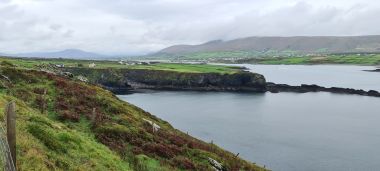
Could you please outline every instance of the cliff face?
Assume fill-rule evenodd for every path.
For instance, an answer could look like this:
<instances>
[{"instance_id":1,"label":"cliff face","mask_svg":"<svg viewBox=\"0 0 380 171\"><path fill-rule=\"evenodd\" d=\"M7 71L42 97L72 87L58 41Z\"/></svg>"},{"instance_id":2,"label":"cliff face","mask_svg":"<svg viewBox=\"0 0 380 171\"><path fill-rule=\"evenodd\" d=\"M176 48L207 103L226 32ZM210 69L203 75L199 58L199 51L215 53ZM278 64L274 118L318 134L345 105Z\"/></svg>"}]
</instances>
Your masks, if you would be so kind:
<instances>
[{"instance_id":1,"label":"cliff face","mask_svg":"<svg viewBox=\"0 0 380 171\"><path fill-rule=\"evenodd\" d=\"M224 75L216 73L183 73L164 71L140 70L130 70L124 73L128 84L135 88L143 88L166 89L196 90L204 90L227 91L250 91L265 92L265 79L261 74L247 73L225 74Z\"/></svg>"},{"instance_id":2,"label":"cliff face","mask_svg":"<svg viewBox=\"0 0 380 171\"><path fill-rule=\"evenodd\" d=\"M69 68L65 70L72 73L75 75L82 75L88 78L90 82L101 84L110 90L115 91L120 91L130 89L156 89L179 90L197 90L201 91L205 90L210 91L241 91L262 92L266 92L266 82L264 76L254 73L244 72L232 74L206 73L188 73L168 71L153 70L121 69L98 69L76 68Z\"/></svg>"}]
</instances>

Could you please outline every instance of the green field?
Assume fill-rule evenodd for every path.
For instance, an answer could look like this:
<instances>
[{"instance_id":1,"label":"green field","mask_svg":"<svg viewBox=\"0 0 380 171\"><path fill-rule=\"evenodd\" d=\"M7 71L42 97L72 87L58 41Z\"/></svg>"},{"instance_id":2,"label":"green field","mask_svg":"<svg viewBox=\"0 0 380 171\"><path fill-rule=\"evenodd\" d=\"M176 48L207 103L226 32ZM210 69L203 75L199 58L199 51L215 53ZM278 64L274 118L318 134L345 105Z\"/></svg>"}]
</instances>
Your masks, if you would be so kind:
<instances>
[{"instance_id":1,"label":"green field","mask_svg":"<svg viewBox=\"0 0 380 171\"><path fill-rule=\"evenodd\" d=\"M151 56L145 56L142 58L151 59L168 59L189 60L208 60L212 59L215 60L227 58L255 58L259 57L278 56L294 56L301 53L300 52L291 50L278 51L276 50L269 50L264 52L252 50L253 51L245 51L239 50L241 51L222 51L204 52L200 52L181 54L173 55L175 54L158 54Z\"/></svg>"},{"instance_id":2,"label":"green field","mask_svg":"<svg viewBox=\"0 0 380 171\"><path fill-rule=\"evenodd\" d=\"M318 55L312 55L290 50L282 51L269 50L264 52L252 51L230 51L208 52L201 52L178 55L168 55L154 56L150 58L159 59L164 59L187 60L191 60L208 61L224 63L245 63L268 64L340 64L363 65L380 65L380 54L373 54L367 53L357 54L353 53L343 54L326 54L325 49L321 49Z\"/></svg>"},{"instance_id":3,"label":"green field","mask_svg":"<svg viewBox=\"0 0 380 171\"><path fill-rule=\"evenodd\" d=\"M257 59L257 58L244 59L237 61L240 63L244 63L267 64L271 64L276 65L283 64L287 65L308 64L336 64L359 65L380 65L380 55L378 54L371 54L367 55L335 55L317 56L295 57L283 57L269 58L271 57Z\"/></svg>"},{"instance_id":4,"label":"green field","mask_svg":"<svg viewBox=\"0 0 380 171\"><path fill-rule=\"evenodd\" d=\"M213 73L230 74L242 71L242 68L238 67L230 66L215 65L201 64L192 64L170 63L143 64L130 65L120 64L116 61L97 61L83 60L61 59L42 59L20 58L0 58L0 62L5 63L9 62L19 68L37 69L39 65L53 64L57 65L58 64L63 64L67 67L78 67L89 68L89 65L93 63L97 65L92 68L97 69L111 68L114 69L140 69L157 70L174 71L179 72L202 73Z\"/></svg>"}]
</instances>

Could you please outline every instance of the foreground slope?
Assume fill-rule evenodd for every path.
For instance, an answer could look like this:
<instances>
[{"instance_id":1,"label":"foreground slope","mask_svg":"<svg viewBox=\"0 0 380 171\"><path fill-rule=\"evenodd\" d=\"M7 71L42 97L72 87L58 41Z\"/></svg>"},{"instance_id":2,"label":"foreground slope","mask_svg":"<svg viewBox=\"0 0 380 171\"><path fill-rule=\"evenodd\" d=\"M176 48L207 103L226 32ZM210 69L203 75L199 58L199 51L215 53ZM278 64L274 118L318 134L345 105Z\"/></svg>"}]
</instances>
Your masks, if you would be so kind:
<instances>
[{"instance_id":1,"label":"foreground slope","mask_svg":"<svg viewBox=\"0 0 380 171\"><path fill-rule=\"evenodd\" d=\"M1 70L1 82L0 105L4 105L7 101L15 100L17 104L17 164L19 170L28 170L32 168L38 170L214 170L212 159L222 164L224 170L263 170L253 164L243 160L211 143L205 143L175 129L168 123L130 104L120 100L108 91L96 86L68 79L48 73L33 70L16 68L11 65L2 63ZM156 132L150 123L154 123L160 127Z\"/></svg>"}]
</instances>

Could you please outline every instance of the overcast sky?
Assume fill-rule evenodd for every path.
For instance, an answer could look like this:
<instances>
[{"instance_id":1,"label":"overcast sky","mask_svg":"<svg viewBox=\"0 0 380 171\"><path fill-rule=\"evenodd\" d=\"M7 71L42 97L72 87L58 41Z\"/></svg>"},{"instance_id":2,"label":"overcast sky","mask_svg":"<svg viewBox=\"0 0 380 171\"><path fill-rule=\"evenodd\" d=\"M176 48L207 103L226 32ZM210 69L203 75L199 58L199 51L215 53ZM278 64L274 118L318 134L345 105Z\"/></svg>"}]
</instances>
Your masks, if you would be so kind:
<instances>
[{"instance_id":1,"label":"overcast sky","mask_svg":"<svg viewBox=\"0 0 380 171\"><path fill-rule=\"evenodd\" d=\"M308 35L367 35L380 34L380 2L372 0L240 0L0 0L0 52L7 53L13 53L43 51L53 51L74 48L105 54L141 54L155 51L174 44L195 44L217 39L227 40L241 37L254 36L285 36Z\"/></svg>"}]
</instances>

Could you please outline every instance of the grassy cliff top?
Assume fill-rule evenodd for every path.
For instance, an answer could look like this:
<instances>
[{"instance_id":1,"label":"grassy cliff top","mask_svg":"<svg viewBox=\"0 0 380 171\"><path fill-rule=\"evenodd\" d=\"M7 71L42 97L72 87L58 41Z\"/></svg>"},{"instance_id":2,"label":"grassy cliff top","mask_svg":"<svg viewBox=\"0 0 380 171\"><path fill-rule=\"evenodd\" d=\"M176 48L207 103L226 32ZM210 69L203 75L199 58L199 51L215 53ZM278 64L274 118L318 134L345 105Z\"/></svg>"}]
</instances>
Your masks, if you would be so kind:
<instances>
[{"instance_id":1,"label":"grassy cliff top","mask_svg":"<svg viewBox=\"0 0 380 171\"><path fill-rule=\"evenodd\" d=\"M198 64L185 64L165 63L159 63L161 64L145 65L136 65L128 68L135 69L139 69L158 70L173 71L180 72L201 73L216 73L229 74L236 73L242 71L242 68L238 67L228 66L218 65Z\"/></svg>"},{"instance_id":2,"label":"grassy cliff top","mask_svg":"<svg viewBox=\"0 0 380 171\"><path fill-rule=\"evenodd\" d=\"M50 59L16 58L9 58L1 57L0 62L6 61L11 63L20 68L24 68L33 69L37 68L39 65L48 64L61 65L62 63L66 67L73 67L90 68L90 63L91 65L93 63L96 65L91 68L96 69L103 69L107 68L120 69L138 69L159 70L174 71L179 72L202 73L215 73L230 74L242 71L242 68L238 67L217 65L199 64L191 64L169 63L143 64L131 64L127 65L126 63L121 64L116 61L98 61L84 60L62 59Z\"/></svg>"}]
</instances>

